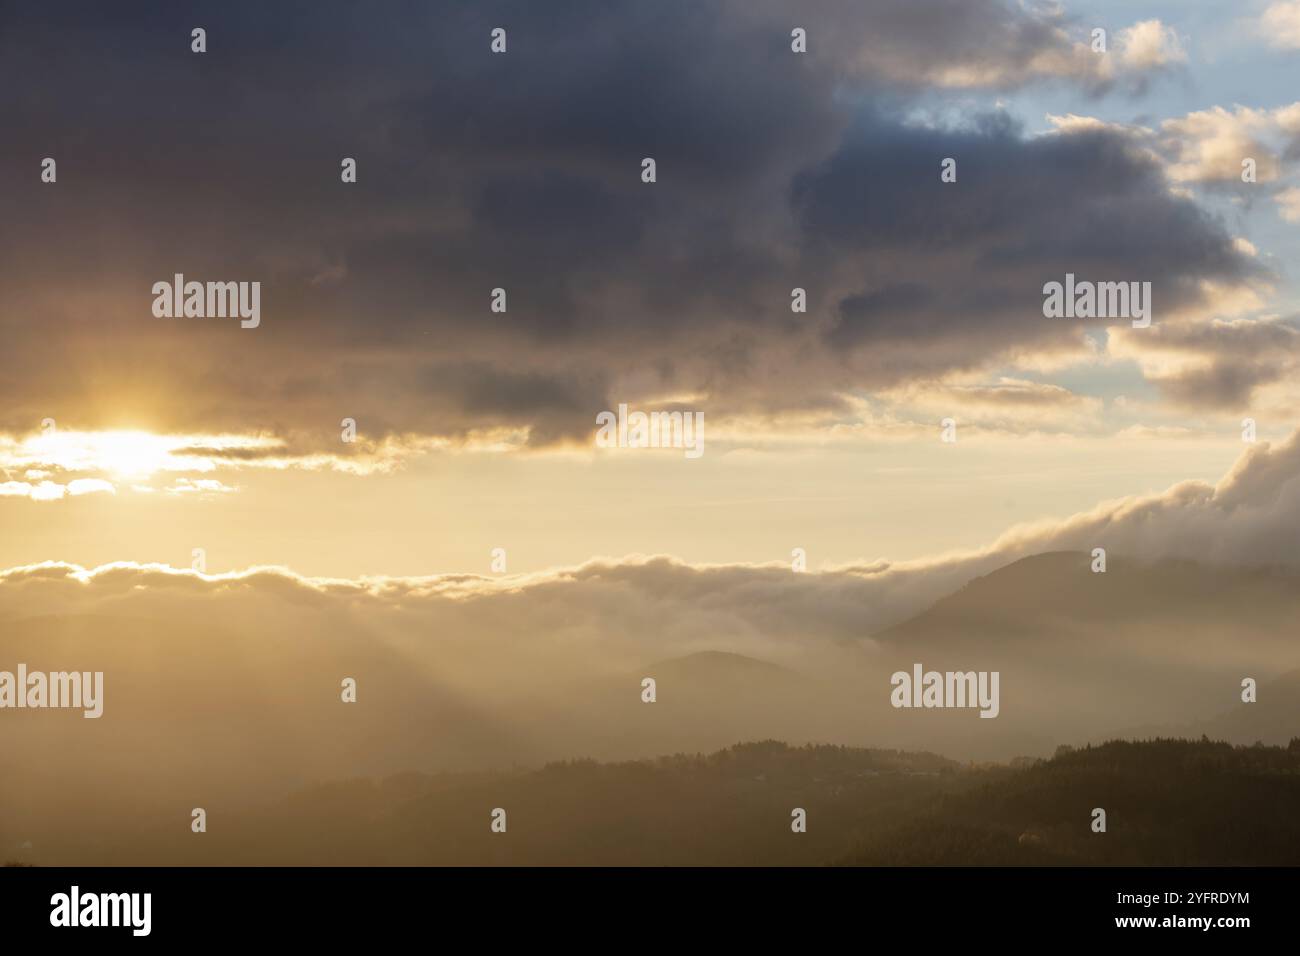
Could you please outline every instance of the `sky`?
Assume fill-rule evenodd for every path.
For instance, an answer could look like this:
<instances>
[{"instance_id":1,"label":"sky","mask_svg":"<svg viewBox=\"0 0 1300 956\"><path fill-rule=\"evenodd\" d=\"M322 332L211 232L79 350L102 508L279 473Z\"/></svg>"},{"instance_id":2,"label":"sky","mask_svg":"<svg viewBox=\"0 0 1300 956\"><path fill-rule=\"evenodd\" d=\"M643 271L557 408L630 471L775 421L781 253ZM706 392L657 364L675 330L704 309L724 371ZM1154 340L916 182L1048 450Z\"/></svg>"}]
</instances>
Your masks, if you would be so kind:
<instances>
[{"instance_id":1,"label":"sky","mask_svg":"<svg viewBox=\"0 0 1300 956\"><path fill-rule=\"evenodd\" d=\"M1300 1L1023 4L982 1L574 3L489 3L28 5L0 13L1 126L0 334L0 566L154 564L223 574L271 564L308 578L524 574L659 554L688 566L788 564L796 547L818 571L963 556L961 569L1034 547L1087 546L1078 515L1132 516L1135 501L1165 511L1170 551L1215 550L1202 513L1257 471L1273 497L1252 506L1282 528L1295 526L1295 489L1300 227ZM1043 287L1070 274L1083 281L1150 283L1151 320L1046 318ZM620 408L703 415L703 450L601 446L598 416ZM155 284L186 281L260 283L257 327L230 316L158 316ZM806 30L806 53L792 50L793 29Z\"/></svg>"}]
</instances>

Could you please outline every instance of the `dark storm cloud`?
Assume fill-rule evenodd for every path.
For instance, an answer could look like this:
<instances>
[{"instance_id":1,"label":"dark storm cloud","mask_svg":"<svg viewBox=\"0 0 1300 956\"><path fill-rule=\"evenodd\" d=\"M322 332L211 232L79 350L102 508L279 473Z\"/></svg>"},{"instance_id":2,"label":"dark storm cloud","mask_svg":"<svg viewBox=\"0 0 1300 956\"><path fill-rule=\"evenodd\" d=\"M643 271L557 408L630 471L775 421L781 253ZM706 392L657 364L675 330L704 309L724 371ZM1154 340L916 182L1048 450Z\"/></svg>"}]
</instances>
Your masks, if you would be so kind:
<instances>
[{"instance_id":1,"label":"dark storm cloud","mask_svg":"<svg viewBox=\"0 0 1300 956\"><path fill-rule=\"evenodd\" d=\"M340 416L356 417L367 431L458 435L475 428L530 427L534 444L590 433L596 412L647 396L702 392L712 413L836 407L838 391L886 385L990 361L1006 349L1064 342L1074 332L1041 317L1041 283L1063 275L1153 281L1158 305L1187 301L1198 278L1241 279L1248 271L1222 227L1164 190L1157 170L1109 132L1029 140L1001 118L946 132L907 126L905 107L934 86L999 89L1059 79L1093 91L1110 81L1077 57L1060 15L984 0L801 4L595 1L561 3L200 4L27 6L9 12L0 39L7 228L0 237L0 278L6 290L0 377L7 400L0 427L25 431L47 415L87 427L141 421L159 428L272 431L334 442ZM179 272L194 280L261 280L263 323L255 332L223 319L154 319L150 286ZM509 53L491 55L487 35L497 25L509 30ZM940 184L938 161L959 157L959 184ZM790 53L791 26L809 29L809 54ZM808 288L809 314L790 313L791 287ZM58 184L37 181L42 157L58 159ZM339 182L342 157L358 159L359 183ZM189 52L192 27L208 30L208 53ZM509 312L488 311L494 287L508 290ZM658 183L640 182L640 160L657 159Z\"/></svg>"},{"instance_id":2,"label":"dark storm cloud","mask_svg":"<svg viewBox=\"0 0 1300 956\"><path fill-rule=\"evenodd\" d=\"M1176 402L1193 408L1224 409L1247 407L1252 394L1257 387L1281 379L1284 369L1277 364L1215 360L1208 367L1193 369L1174 375L1157 379L1160 389Z\"/></svg>"},{"instance_id":3,"label":"dark storm cloud","mask_svg":"<svg viewBox=\"0 0 1300 956\"><path fill-rule=\"evenodd\" d=\"M1160 327L1143 345L1158 358L1171 357L1177 360L1172 368L1150 373L1148 377L1168 400L1191 409L1243 409L1248 407L1257 389L1276 382L1292 380L1300 366L1300 315L1276 321L1223 321ZM1140 358L1144 350L1138 349L1135 354Z\"/></svg>"},{"instance_id":4,"label":"dark storm cloud","mask_svg":"<svg viewBox=\"0 0 1300 956\"><path fill-rule=\"evenodd\" d=\"M1079 281L1151 282L1156 317L1200 300L1200 280L1213 279L1230 284L1251 278L1258 269L1235 248L1222 226L1188 200L1170 195L1158 166L1107 130L1026 139L1002 117L990 117L966 132L905 127L875 116L849 132L837 152L818 168L796 177L793 192L809 262L852 262L827 338L854 361L860 372L876 380L978 364L1005 349L1059 346L1078 337L1078 322L1043 318L1043 285L1073 272ZM958 159L958 182L941 184L938 173L942 156Z\"/></svg>"}]
</instances>

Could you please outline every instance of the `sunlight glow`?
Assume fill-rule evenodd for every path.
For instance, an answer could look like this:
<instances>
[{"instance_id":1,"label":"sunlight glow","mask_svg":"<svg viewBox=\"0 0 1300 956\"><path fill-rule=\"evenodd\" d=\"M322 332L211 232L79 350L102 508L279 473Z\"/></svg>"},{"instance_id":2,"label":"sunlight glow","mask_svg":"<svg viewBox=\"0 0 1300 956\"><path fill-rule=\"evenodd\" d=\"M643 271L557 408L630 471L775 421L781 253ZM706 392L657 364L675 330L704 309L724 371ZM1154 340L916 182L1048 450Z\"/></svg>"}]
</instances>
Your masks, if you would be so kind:
<instances>
[{"instance_id":1,"label":"sunlight glow","mask_svg":"<svg viewBox=\"0 0 1300 956\"><path fill-rule=\"evenodd\" d=\"M160 472L209 472L218 467L210 456L187 453L186 449L199 448L221 450L276 447L279 443L271 439L247 436L213 436L157 435L137 430L126 430L93 432L53 430L20 440L0 449L0 460L6 468L32 470L35 477L42 477L51 469L72 473L99 473L126 479L143 479Z\"/></svg>"}]
</instances>

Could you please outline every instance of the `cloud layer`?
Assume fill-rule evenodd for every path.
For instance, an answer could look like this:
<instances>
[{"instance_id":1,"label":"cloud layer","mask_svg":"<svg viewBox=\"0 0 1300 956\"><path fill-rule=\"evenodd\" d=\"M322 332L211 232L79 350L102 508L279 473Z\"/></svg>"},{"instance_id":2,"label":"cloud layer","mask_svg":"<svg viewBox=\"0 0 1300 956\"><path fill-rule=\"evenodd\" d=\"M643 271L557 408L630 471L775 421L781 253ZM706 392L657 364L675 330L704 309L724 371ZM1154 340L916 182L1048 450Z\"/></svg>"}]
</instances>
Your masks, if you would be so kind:
<instances>
[{"instance_id":1,"label":"cloud layer","mask_svg":"<svg viewBox=\"0 0 1300 956\"><path fill-rule=\"evenodd\" d=\"M1300 531L1300 430L1283 443L1252 445L1217 485L1188 480L1158 494L1108 502L1068 518L1014 527L984 549L903 563L856 564L829 571L795 573L786 565L690 565L666 556L634 556L523 576L446 575L424 578L317 579L300 576L288 569L266 568L209 576L163 566L122 563L89 570L65 563L49 562L0 572L0 618L59 613L102 613L151 616L158 607L195 614L195 604L216 607L241 594L252 600L255 614L275 618L283 608L309 607L330 617L381 619L415 635L483 634L527 622L530 631L571 636L573 650L587 645L622 648L625 662L704 649L737 650L780 658L812 643L860 642L978 577L1026 556L1058 551L1090 552L1099 547L1124 558L1151 561L1173 558L1229 567L1300 567L1295 541Z\"/></svg>"},{"instance_id":2,"label":"cloud layer","mask_svg":"<svg viewBox=\"0 0 1300 956\"><path fill-rule=\"evenodd\" d=\"M177 7L113 18L91 5L71 16L30 7L15 14L0 44L7 97L0 118L13 142L0 171L16 188L0 243L0 279L8 289L0 373L8 395L0 427L21 434L49 415L75 429L142 425L174 433L273 435L305 453L338 450L338 421L353 416L366 438L550 444L589 437L596 413L619 403L690 393L717 419L844 411L847 395L981 368L1019 354L1087 351L1079 328L1042 319L1040 286L1071 271L1083 277L1150 280L1164 310L1203 303L1207 280L1232 289L1262 272L1216 220L1165 187L1163 168L1120 131L1031 139L999 112L958 125L919 125L911 108L937 94L1067 83L1086 95L1139 86L1183 59L1177 36L1155 20L1118 32L1107 55L1092 52L1085 27L1056 11L985 0L894 0L800 7L810 52L790 51L791 11L777 3L608 3L397 6L382 14L335 4L302 20L286 9L236 4L203 11L209 52L188 51L194 13ZM262 281L262 327L249 331L226 319L155 319L149 289L178 272L197 280ZM489 29L508 27L508 54L489 52ZM359 182L339 182L341 158L357 158ZM808 289L808 314L790 312L791 288ZM58 183L39 182L39 161L57 159ZM493 288L508 290L508 313L488 311ZM958 182L939 181L943 158L958 158ZM657 159L658 182L640 181L641 159Z\"/></svg>"}]
</instances>

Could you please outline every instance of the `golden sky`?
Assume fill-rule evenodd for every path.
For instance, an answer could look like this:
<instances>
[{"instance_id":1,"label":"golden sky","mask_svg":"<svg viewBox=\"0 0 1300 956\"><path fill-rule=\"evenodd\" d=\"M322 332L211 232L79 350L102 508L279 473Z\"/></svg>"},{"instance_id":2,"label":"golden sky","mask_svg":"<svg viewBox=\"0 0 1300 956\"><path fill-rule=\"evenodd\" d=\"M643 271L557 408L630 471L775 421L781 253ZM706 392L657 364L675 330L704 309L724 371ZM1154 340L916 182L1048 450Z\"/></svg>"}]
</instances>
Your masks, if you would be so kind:
<instances>
[{"instance_id":1,"label":"golden sky","mask_svg":"<svg viewBox=\"0 0 1300 956\"><path fill-rule=\"evenodd\" d=\"M1253 419L1259 442L1286 439L1298 417L1294 175L1283 159L1300 143L1300 105L1282 95L1288 52L1246 33L1208 53L1191 38L1221 35L1208 11L1141 19L1108 2L1069 12L986 1L956 16L922 18L909 3L817 4L800 13L812 48L794 53L780 4L721 3L718 16L616 4L574 18L514 6L509 52L490 51L486 10L408 10L401 21L350 11L287 31L286 13L213 10L206 53L166 45L191 29L180 10L138 23L26 10L0 45L12 95L0 107L9 148L0 163L9 191L1 245L0 568L54 559L90 566L121 559L186 567L199 547L213 570L275 564L318 575L480 573L502 547L511 573L579 564L593 557L664 553L702 563L785 561L803 547L812 566L917 558L985 546L1009 527L1223 475L1245 448L1243 419ZM1150 284L1151 326L1135 328L1128 317L1047 318L1043 287L1066 279ZM703 417L703 451L598 446L599 417L622 407ZM1231 66L1252 71L1260 100L1238 105ZM1109 53L1089 48L1088 16L1110 27ZM1242 181L1245 155L1257 161L1256 181Z\"/></svg>"}]
</instances>

